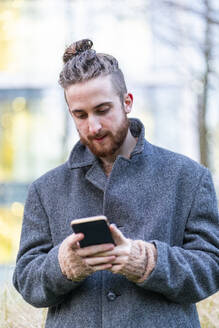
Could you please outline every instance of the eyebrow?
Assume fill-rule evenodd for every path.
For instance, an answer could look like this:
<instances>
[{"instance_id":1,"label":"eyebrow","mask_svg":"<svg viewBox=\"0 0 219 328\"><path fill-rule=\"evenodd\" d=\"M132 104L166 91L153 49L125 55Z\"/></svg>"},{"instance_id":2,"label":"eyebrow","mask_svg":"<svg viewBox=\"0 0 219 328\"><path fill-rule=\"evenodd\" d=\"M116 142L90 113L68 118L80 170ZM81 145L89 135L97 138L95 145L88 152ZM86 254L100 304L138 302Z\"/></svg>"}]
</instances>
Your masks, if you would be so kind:
<instances>
[{"instance_id":1,"label":"eyebrow","mask_svg":"<svg viewBox=\"0 0 219 328\"><path fill-rule=\"evenodd\" d=\"M94 110L106 105L112 105L113 102L109 101L105 102L104 102L97 105L93 108ZM74 109L70 111L73 113L77 113L84 112L84 110L82 109Z\"/></svg>"}]
</instances>

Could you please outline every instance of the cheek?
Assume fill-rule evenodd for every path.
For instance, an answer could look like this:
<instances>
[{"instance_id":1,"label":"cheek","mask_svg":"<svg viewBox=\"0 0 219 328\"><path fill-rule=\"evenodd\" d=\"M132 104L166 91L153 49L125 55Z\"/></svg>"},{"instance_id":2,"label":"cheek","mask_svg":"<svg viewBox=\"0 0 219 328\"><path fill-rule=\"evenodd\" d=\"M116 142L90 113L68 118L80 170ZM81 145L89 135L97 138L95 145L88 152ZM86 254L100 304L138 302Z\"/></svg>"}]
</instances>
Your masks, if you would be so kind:
<instances>
[{"instance_id":1,"label":"cheek","mask_svg":"<svg viewBox=\"0 0 219 328\"><path fill-rule=\"evenodd\" d=\"M75 120L75 125L77 130L80 134L81 136L86 137L86 136L88 132L88 128L86 123L84 122L76 122Z\"/></svg>"},{"instance_id":2,"label":"cheek","mask_svg":"<svg viewBox=\"0 0 219 328\"><path fill-rule=\"evenodd\" d=\"M121 125L124 119L124 117L123 113L117 112L116 114L112 115L111 116L107 122L108 126L111 131L116 131Z\"/></svg>"},{"instance_id":3,"label":"cheek","mask_svg":"<svg viewBox=\"0 0 219 328\"><path fill-rule=\"evenodd\" d=\"M114 130L115 127L120 124L120 118L117 114L113 113L107 116L107 117L102 119L101 122L102 127L106 129L113 130Z\"/></svg>"}]
</instances>

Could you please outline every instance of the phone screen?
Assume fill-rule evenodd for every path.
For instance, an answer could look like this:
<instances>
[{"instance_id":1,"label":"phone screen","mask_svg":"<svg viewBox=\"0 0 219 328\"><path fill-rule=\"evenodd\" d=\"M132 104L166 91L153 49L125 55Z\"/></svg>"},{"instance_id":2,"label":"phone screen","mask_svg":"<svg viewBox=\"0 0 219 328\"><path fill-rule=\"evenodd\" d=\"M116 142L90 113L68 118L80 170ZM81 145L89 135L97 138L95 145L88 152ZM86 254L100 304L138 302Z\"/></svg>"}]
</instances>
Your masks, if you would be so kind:
<instances>
[{"instance_id":1,"label":"phone screen","mask_svg":"<svg viewBox=\"0 0 219 328\"><path fill-rule=\"evenodd\" d=\"M82 247L86 247L92 245L96 245L108 243L112 243L115 244L110 231L108 223L106 217L102 216L93 217L76 220L73 220L71 223L72 228L75 233L80 233L80 232L84 234L84 239L80 241L80 246Z\"/></svg>"}]
</instances>

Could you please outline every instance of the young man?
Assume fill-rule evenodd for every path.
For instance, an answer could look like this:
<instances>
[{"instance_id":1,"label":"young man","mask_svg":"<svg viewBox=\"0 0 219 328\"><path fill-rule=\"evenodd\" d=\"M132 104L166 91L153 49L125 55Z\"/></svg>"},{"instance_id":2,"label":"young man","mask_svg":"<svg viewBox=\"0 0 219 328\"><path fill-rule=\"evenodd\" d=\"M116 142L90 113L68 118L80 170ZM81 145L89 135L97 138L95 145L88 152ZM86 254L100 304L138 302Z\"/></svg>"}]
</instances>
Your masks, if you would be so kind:
<instances>
[{"instance_id":1,"label":"young man","mask_svg":"<svg viewBox=\"0 0 219 328\"><path fill-rule=\"evenodd\" d=\"M69 111L75 123L81 140L75 145L67 162L42 176L30 186L25 208L20 248L13 279L14 285L27 301L36 307L49 307L46 327L106 328L111 327L183 327L200 327L195 303L219 290L219 222L216 197L209 170L184 156L153 146L144 139L144 127L138 119L127 119L127 115L132 109L133 95L127 92L123 76L114 57L103 54L98 54L94 51L90 40L82 40L67 48L63 58L65 64L60 76L60 83L63 88ZM106 244L79 248L79 241L84 238L83 234L72 234L70 224L73 219L99 215L104 214L111 222L110 228L116 245Z\"/></svg>"}]
</instances>

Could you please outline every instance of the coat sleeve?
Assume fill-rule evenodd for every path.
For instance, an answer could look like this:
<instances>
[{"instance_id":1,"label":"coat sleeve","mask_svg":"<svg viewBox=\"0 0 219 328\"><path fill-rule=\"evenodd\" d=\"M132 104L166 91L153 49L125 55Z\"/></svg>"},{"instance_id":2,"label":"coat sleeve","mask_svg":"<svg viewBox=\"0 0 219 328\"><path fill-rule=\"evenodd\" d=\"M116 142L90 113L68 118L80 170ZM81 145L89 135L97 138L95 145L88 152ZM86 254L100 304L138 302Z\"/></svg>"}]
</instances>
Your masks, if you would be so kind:
<instances>
[{"instance_id":1,"label":"coat sleeve","mask_svg":"<svg viewBox=\"0 0 219 328\"><path fill-rule=\"evenodd\" d=\"M13 276L13 283L15 287L27 302L37 307L46 307L60 303L64 298L66 294L70 292L80 284L69 280L62 274L58 260L58 253L59 245L54 246L52 241L48 218L40 200L34 183L30 187L25 205L23 223L20 243L20 247L17 258L15 270Z\"/></svg>"},{"instance_id":2,"label":"coat sleeve","mask_svg":"<svg viewBox=\"0 0 219 328\"><path fill-rule=\"evenodd\" d=\"M205 298L218 291L219 287L219 221L216 196L212 180L209 172L206 168L195 194L184 233L184 239L182 247L171 246L164 242L157 240L150 241L156 245L158 255L156 265L153 271L147 279L142 283L138 284L142 288L162 294L172 301L179 303L195 303Z\"/></svg>"}]
</instances>

